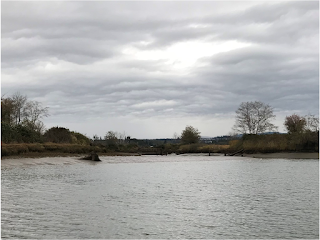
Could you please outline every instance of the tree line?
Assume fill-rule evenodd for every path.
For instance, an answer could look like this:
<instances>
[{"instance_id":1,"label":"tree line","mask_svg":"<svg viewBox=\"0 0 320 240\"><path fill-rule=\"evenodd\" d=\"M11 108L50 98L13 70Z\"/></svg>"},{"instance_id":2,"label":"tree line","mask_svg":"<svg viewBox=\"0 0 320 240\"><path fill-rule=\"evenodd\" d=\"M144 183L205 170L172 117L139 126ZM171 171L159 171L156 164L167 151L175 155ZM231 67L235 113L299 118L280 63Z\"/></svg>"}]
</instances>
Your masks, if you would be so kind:
<instances>
[{"instance_id":1,"label":"tree line","mask_svg":"<svg viewBox=\"0 0 320 240\"><path fill-rule=\"evenodd\" d=\"M1 141L4 143L41 143L45 142L60 143L72 143L84 145L90 144L90 139L82 134L68 130L70 129L59 127L53 127L47 130L46 129L42 119L49 116L48 107L43 107L40 102L28 100L27 96L17 92L12 95L7 97L3 95L1 98Z\"/></svg>"},{"instance_id":2,"label":"tree line","mask_svg":"<svg viewBox=\"0 0 320 240\"><path fill-rule=\"evenodd\" d=\"M236 116L235 123L232 129L234 135L240 134L245 136L241 139L246 140L250 139L253 142L259 139L260 143L266 145L271 141L278 145L282 144L287 146L280 149L301 150L306 149L310 150L317 149L319 134L319 119L316 115L309 114L305 116L301 116L297 114L293 114L285 117L284 126L289 136L287 138L283 136L281 137L260 137L256 136L259 135L267 132L267 131L275 133L278 129L272 122L275 118L274 109L269 105L259 101L254 101L250 102L242 102L236 112ZM195 128L191 126L187 126L182 132L181 137L182 144L189 144L198 143L200 139L200 132ZM246 135L252 135L249 139ZM281 144L279 139L284 142ZM273 149L277 149L275 145ZM237 147L243 147L242 145Z\"/></svg>"},{"instance_id":3,"label":"tree line","mask_svg":"<svg viewBox=\"0 0 320 240\"><path fill-rule=\"evenodd\" d=\"M43 133L45 128L43 122L40 120L43 118L49 116L48 109L47 107L43 107L41 103L37 101L32 101L28 100L26 95L23 95L18 92L9 97L1 96L1 122L7 124L11 126L18 126L18 125L26 127L34 131L39 133Z\"/></svg>"},{"instance_id":4,"label":"tree line","mask_svg":"<svg viewBox=\"0 0 320 240\"><path fill-rule=\"evenodd\" d=\"M53 127L47 130L45 128L42 119L49 116L49 112L47 107L43 107L40 102L28 100L27 96L16 93L9 97L2 96L1 101L1 112L2 142L7 143L34 143L38 142L67 143L71 144L74 143L84 145L90 145L91 141L87 136L77 132L73 132L66 128L60 127ZM252 102L242 102L236 112L235 123L233 127L234 134L251 135L258 135L268 131L272 132L278 129L272 122L275 118L274 109L269 105L259 101ZM285 117L284 125L288 133L296 138L305 139L307 142L311 139L310 134L319 132L319 118L313 115L302 116L295 114ZM175 133L174 138L178 140L182 144L195 144L199 143L201 136L200 130L192 126L187 126L182 132L180 136ZM109 147L116 149L118 145L124 145L130 141L130 137L125 134L112 131L108 131L103 138ZM98 136L94 135L92 140L99 140ZM316 137L312 136L313 142Z\"/></svg>"},{"instance_id":5,"label":"tree line","mask_svg":"<svg viewBox=\"0 0 320 240\"><path fill-rule=\"evenodd\" d=\"M276 118L273 112L274 109L269 105L259 101L253 102L245 102L241 103L240 107L236 111L236 122L233 128L236 133L247 134L259 134L263 133L267 131L277 131L278 127L275 126L271 121ZM315 132L319 131L319 118L314 115L309 114L305 116L300 116L296 114L285 117L284 126L289 134L294 133L300 133L309 131L311 132Z\"/></svg>"}]
</instances>

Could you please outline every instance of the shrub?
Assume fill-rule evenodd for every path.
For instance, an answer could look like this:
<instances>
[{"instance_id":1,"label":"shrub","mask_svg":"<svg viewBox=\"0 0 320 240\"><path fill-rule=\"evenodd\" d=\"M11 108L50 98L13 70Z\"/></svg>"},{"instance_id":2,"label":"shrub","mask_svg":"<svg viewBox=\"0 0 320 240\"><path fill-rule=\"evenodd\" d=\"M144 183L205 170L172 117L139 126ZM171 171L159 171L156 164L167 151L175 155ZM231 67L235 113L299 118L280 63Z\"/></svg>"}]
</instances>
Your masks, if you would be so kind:
<instances>
[{"instance_id":1,"label":"shrub","mask_svg":"<svg viewBox=\"0 0 320 240\"><path fill-rule=\"evenodd\" d=\"M1 125L1 138L2 142L7 143L29 143L42 142L42 138L41 134L30 128L26 126L20 125L11 125L7 123L2 122Z\"/></svg>"},{"instance_id":2,"label":"shrub","mask_svg":"<svg viewBox=\"0 0 320 240\"><path fill-rule=\"evenodd\" d=\"M71 132L72 139L72 143L74 143L82 145L90 145L91 142L89 138L82 134L77 132Z\"/></svg>"},{"instance_id":3,"label":"shrub","mask_svg":"<svg viewBox=\"0 0 320 240\"><path fill-rule=\"evenodd\" d=\"M70 132L69 129L68 129L61 127L53 127L51 128L45 132L44 137L46 142L59 143L72 143L72 137Z\"/></svg>"}]
</instances>

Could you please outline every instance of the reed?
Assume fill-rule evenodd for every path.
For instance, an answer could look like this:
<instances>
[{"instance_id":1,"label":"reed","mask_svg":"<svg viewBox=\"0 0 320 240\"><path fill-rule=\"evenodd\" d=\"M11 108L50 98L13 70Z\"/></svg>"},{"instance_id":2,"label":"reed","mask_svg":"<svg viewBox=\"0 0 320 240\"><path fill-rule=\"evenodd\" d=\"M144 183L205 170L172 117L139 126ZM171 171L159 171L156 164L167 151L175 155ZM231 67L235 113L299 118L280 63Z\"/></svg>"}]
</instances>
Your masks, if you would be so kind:
<instances>
[{"instance_id":1,"label":"reed","mask_svg":"<svg viewBox=\"0 0 320 240\"><path fill-rule=\"evenodd\" d=\"M106 153L107 149L96 146L92 146L77 144L66 144L48 143L44 143L42 144L38 143L32 144L28 143L12 144L6 144L2 143L1 148L1 156L12 156L25 154L30 152L31 153L50 153L50 155L55 154L53 153L80 154L85 154L94 151L98 153Z\"/></svg>"},{"instance_id":2,"label":"reed","mask_svg":"<svg viewBox=\"0 0 320 240\"><path fill-rule=\"evenodd\" d=\"M318 133L310 132L305 133L297 134L281 134L259 135L245 135L242 139L237 142L230 142L230 150L236 150L243 149L247 153L263 153L286 152L316 152L319 150L319 146Z\"/></svg>"},{"instance_id":3,"label":"reed","mask_svg":"<svg viewBox=\"0 0 320 240\"><path fill-rule=\"evenodd\" d=\"M224 150L228 150L230 146L229 145L225 145L207 144L190 144L186 145L181 145L178 150L177 152L181 154L184 153L221 153L226 151Z\"/></svg>"}]
</instances>

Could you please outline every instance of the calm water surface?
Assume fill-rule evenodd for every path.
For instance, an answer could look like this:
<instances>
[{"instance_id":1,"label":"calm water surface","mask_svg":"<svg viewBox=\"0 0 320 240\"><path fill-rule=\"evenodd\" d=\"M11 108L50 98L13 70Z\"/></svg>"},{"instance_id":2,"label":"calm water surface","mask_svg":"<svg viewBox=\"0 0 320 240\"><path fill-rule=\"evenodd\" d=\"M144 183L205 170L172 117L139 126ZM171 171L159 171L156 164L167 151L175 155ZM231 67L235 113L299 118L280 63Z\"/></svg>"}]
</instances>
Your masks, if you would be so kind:
<instances>
[{"instance_id":1,"label":"calm water surface","mask_svg":"<svg viewBox=\"0 0 320 240\"><path fill-rule=\"evenodd\" d=\"M319 160L254 159L237 157L181 156L106 157L102 157L102 162L79 161L71 165L48 165L18 166L2 169L1 224L2 238L61 238L65 239L112 238L221 238L225 239L254 238L276 238L280 239L297 238L319 238Z\"/></svg>"}]
</instances>

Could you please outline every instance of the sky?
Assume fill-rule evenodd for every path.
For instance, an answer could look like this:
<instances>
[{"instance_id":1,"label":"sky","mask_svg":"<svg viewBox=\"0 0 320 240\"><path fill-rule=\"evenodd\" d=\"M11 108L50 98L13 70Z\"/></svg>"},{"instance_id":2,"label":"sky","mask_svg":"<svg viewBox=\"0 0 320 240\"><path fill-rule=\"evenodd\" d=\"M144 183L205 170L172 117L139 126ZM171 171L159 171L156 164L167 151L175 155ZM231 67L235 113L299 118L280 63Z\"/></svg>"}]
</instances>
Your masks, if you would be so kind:
<instances>
[{"instance_id":1,"label":"sky","mask_svg":"<svg viewBox=\"0 0 320 240\"><path fill-rule=\"evenodd\" d=\"M283 1L223 2L219 1L191 2L168 1L160 2L87 2L81 1L49 2L9 2L1 1L1 94L7 96L20 92L31 100L41 102L44 107L48 107L50 116L42 120L47 128L58 126L82 133L92 138L95 134L102 137L109 131L117 131L133 138L172 138L175 133L179 135L188 124L198 129L202 136L214 137L231 134L235 119L235 112L242 102L261 101L273 107L276 118L272 121L281 133L285 131L283 124L285 117L295 113L300 115L319 114L319 1Z\"/></svg>"}]
</instances>

